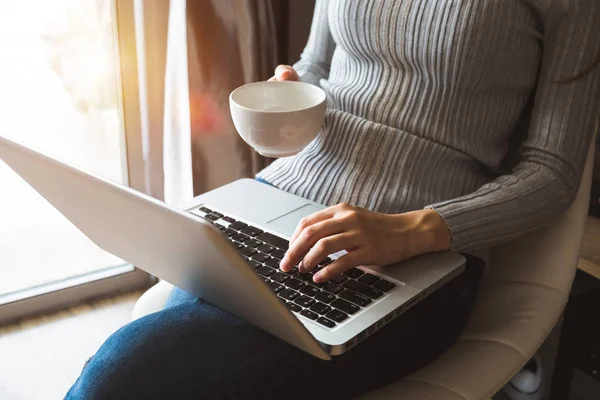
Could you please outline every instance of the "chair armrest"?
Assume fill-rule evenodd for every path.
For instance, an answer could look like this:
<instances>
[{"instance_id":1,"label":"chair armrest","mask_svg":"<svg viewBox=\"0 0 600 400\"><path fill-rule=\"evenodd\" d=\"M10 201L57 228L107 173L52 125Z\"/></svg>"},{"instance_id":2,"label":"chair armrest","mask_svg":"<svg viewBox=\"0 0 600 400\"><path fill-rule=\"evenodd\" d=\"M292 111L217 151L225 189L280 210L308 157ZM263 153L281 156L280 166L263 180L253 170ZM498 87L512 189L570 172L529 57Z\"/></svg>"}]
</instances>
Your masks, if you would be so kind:
<instances>
[{"instance_id":1,"label":"chair armrest","mask_svg":"<svg viewBox=\"0 0 600 400\"><path fill-rule=\"evenodd\" d=\"M174 286L164 281L161 281L155 285L143 294L136 303L132 312L132 319L135 320L163 309L171 292Z\"/></svg>"}]
</instances>

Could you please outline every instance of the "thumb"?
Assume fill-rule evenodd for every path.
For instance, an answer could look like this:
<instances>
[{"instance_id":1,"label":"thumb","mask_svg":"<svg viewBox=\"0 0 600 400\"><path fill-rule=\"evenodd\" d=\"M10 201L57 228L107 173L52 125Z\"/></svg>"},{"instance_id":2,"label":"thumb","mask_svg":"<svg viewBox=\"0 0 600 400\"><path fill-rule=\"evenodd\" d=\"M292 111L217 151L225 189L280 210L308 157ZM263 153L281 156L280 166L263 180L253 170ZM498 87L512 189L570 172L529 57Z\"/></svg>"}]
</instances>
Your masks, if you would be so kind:
<instances>
[{"instance_id":1,"label":"thumb","mask_svg":"<svg viewBox=\"0 0 600 400\"><path fill-rule=\"evenodd\" d=\"M288 65L280 65L275 69L275 74L278 78L285 79L289 78L292 74L292 67Z\"/></svg>"}]
</instances>

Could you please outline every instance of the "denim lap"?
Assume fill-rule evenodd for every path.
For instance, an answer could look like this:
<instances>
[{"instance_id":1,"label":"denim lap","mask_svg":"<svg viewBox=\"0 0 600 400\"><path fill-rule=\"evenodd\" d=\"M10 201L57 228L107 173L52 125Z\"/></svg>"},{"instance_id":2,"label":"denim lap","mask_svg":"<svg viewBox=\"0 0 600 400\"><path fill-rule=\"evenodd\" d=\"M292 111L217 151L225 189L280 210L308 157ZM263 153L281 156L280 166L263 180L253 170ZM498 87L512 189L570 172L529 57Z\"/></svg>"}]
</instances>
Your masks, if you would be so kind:
<instances>
[{"instance_id":1,"label":"denim lap","mask_svg":"<svg viewBox=\"0 0 600 400\"><path fill-rule=\"evenodd\" d=\"M182 304L198 300L198 298L181 289L177 287L174 287L171 292L164 306L164 310L165 309L181 305Z\"/></svg>"}]
</instances>

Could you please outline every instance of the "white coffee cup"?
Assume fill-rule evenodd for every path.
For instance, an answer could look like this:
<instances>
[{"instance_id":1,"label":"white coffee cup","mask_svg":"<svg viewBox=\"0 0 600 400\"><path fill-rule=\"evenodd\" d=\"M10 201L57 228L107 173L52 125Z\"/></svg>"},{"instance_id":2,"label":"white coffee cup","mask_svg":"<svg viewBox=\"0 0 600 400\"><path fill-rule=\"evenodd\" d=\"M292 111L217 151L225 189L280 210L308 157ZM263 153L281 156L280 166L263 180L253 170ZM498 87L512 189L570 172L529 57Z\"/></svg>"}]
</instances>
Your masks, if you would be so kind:
<instances>
[{"instance_id":1,"label":"white coffee cup","mask_svg":"<svg viewBox=\"0 0 600 400\"><path fill-rule=\"evenodd\" d=\"M230 95L230 112L235 126L242 139L262 155L275 158L295 155L310 143L318 134L323 124L326 106L326 96L324 91L318 87L309 83L282 81L284 82L258 82L245 85L234 90Z\"/></svg>"}]
</instances>

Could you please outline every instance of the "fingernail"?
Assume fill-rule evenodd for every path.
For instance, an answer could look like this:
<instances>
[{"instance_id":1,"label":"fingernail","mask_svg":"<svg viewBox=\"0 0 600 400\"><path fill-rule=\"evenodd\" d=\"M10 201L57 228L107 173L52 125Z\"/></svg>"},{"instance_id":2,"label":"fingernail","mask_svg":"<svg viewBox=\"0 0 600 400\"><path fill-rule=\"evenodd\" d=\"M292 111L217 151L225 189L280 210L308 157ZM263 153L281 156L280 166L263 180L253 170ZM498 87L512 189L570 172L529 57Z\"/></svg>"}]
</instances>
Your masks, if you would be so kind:
<instances>
[{"instance_id":1,"label":"fingernail","mask_svg":"<svg viewBox=\"0 0 600 400\"><path fill-rule=\"evenodd\" d=\"M313 276L313 281L316 283L321 283L321 282L324 277L324 275L321 271Z\"/></svg>"},{"instance_id":2,"label":"fingernail","mask_svg":"<svg viewBox=\"0 0 600 400\"><path fill-rule=\"evenodd\" d=\"M284 271L287 272L292 270L295 266L291 259L286 256L281 262L280 265L282 265L284 267Z\"/></svg>"},{"instance_id":3,"label":"fingernail","mask_svg":"<svg viewBox=\"0 0 600 400\"><path fill-rule=\"evenodd\" d=\"M289 70L285 70L280 74L283 79L288 78L291 74L291 72Z\"/></svg>"}]
</instances>

